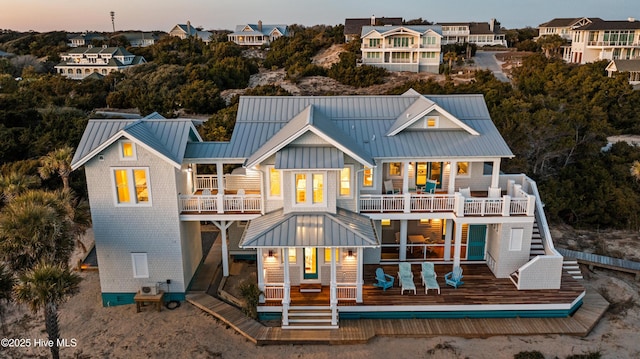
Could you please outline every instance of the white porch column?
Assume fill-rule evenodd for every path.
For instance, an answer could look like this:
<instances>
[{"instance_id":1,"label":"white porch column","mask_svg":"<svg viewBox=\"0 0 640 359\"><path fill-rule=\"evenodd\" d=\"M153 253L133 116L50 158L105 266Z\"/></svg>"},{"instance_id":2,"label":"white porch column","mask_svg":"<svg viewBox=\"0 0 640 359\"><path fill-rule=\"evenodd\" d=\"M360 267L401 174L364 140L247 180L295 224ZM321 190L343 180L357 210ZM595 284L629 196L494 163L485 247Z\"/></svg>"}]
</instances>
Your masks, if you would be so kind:
<instances>
[{"instance_id":1,"label":"white porch column","mask_svg":"<svg viewBox=\"0 0 640 359\"><path fill-rule=\"evenodd\" d=\"M407 233L408 221L405 219L401 219L400 222L399 249L399 260L402 261L406 261L407 243Z\"/></svg>"},{"instance_id":2,"label":"white porch column","mask_svg":"<svg viewBox=\"0 0 640 359\"><path fill-rule=\"evenodd\" d=\"M224 185L223 166L222 162L215 162L216 167L217 187L217 213L224 213Z\"/></svg>"},{"instance_id":3,"label":"white porch column","mask_svg":"<svg viewBox=\"0 0 640 359\"><path fill-rule=\"evenodd\" d=\"M220 229L221 235L221 242L223 273L224 278L229 276L229 258L228 253L227 234L227 230L229 226L234 222L232 221L211 221Z\"/></svg>"},{"instance_id":4,"label":"white porch column","mask_svg":"<svg viewBox=\"0 0 640 359\"><path fill-rule=\"evenodd\" d=\"M456 175L458 171L458 165L457 161L452 161L450 165L449 181L447 190L449 195L455 193L455 183Z\"/></svg>"},{"instance_id":5,"label":"white porch column","mask_svg":"<svg viewBox=\"0 0 640 359\"><path fill-rule=\"evenodd\" d=\"M408 171L409 165L410 162L406 161L402 162L403 178L403 185L402 192L403 194L408 193L409 193L409 175Z\"/></svg>"},{"instance_id":6,"label":"white porch column","mask_svg":"<svg viewBox=\"0 0 640 359\"><path fill-rule=\"evenodd\" d=\"M337 292L337 288L336 259L335 255L336 247L330 247L331 268L330 285L330 305L332 314L331 323L333 325L337 325L337 307L338 303Z\"/></svg>"},{"instance_id":7,"label":"white porch column","mask_svg":"<svg viewBox=\"0 0 640 359\"><path fill-rule=\"evenodd\" d=\"M495 160L494 159L493 164L491 182L491 187L499 187L500 166L500 160L499 158Z\"/></svg>"},{"instance_id":8,"label":"white porch column","mask_svg":"<svg viewBox=\"0 0 640 359\"><path fill-rule=\"evenodd\" d=\"M264 263L263 256L264 252L263 248L256 248L256 253L257 277L258 286L260 290L264 293L265 286L264 279ZM260 296L259 303L265 303L265 298L264 294Z\"/></svg>"},{"instance_id":9,"label":"white porch column","mask_svg":"<svg viewBox=\"0 0 640 359\"><path fill-rule=\"evenodd\" d=\"M357 259L356 276L356 285L357 289L356 296L356 303L362 303L363 299L362 291L362 287L364 282L363 277L363 248L359 246L356 250Z\"/></svg>"},{"instance_id":10,"label":"white porch column","mask_svg":"<svg viewBox=\"0 0 640 359\"><path fill-rule=\"evenodd\" d=\"M289 262L288 247L284 247L283 250L283 271L284 283L282 305L282 325L285 326L289 325L288 316L288 312L290 304L290 273Z\"/></svg>"},{"instance_id":11,"label":"white porch column","mask_svg":"<svg viewBox=\"0 0 640 359\"><path fill-rule=\"evenodd\" d=\"M456 222L455 229L455 234L454 255L454 261L453 266L455 267L460 266L461 243L462 235L462 224Z\"/></svg>"},{"instance_id":12,"label":"white porch column","mask_svg":"<svg viewBox=\"0 0 640 359\"><path fill-rule=\"evenodd\" d=\"M451 244L452 240L453 224L453 220L447 219L446 221L445 219L446 227L445 239L444 256L444 260L446 261L450 261L451 259Z\"/></svg>"}]
</instances>

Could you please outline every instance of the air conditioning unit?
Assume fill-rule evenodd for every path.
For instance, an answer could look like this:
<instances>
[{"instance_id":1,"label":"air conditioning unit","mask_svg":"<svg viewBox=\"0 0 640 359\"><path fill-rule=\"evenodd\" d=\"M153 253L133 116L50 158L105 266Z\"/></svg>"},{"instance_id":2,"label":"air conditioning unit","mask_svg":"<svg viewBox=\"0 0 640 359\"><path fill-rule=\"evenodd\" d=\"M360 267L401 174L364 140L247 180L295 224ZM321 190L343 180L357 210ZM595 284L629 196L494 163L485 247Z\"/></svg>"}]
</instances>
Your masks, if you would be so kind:
<instances>
[{"instance_id":1,"label":"air conditioning unit","mask_svg":"<svg viewBox=\"0 0 640 359\"><path fill-rule=\"evenodd\" d=\"M150 284L146 284L141 286L140 289L140 294L143 295L148 295L152 296L153 295L157 295L159 290L157 284L151 283Z\"/></svg>"}]
</instances>

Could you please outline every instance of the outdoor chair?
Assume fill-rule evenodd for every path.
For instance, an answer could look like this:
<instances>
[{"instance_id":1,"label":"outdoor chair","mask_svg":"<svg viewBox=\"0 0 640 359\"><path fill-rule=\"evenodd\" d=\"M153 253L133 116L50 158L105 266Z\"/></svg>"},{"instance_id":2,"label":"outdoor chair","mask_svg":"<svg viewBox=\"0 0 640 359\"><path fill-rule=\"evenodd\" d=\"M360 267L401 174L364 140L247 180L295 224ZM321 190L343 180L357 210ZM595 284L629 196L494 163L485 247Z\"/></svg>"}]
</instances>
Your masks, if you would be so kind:
<instances>
[{"instance_id":1,"label":"outdoor chair","mask_svg":"<svg viewBox=\"0 0 640 359\"><path fill-rule=\"evenodd\" d=\"M426 193L430 193L434 194L437 186L437 181L429 179L427 179L425 190Z\"/></svg>"},{"instance_id":2,"label":"outdoor chair","mask_svg":"<svg viewBox=\"0 0 640 359\"><path fill-rule=\"evenodd\" d=\"M440 288L438 283L436 279L437 275L434 268L434 264L431 262L423 262L422 265L421 277L423 286L425 287L425 294L428 294L428 289L434 289L438 291L438 294L440 294Z\"/></svg>"},{"instance_id":3,"label":"outdoor chair","mask_svg":"<svg viewBox=\"0 0 640 359\"><path fill-rule=\"evenodd\" d=\"M384 273L383 269L381 268L377 268L376 271L376 280L377 282L373 284L375 287L379 287L386 291L386 289L393 287L394 281L394 277L390 275Z\"/></svg>"},{"instance_id":4,"label":"outdoor chair","mask_svg":"<svg viewBox=\"0 0 640 359\"><path fill-rule=\"evenodd\" d=\"M212 193L210 189L203 189L202 191L202 195L207 196L213 195L212 194Z\"/></svg>"},{"instance_id":5,"label":"outdoor chair","mask_svg":"<svg viewBox=\"0 0 640 359\"><path fill-rule=\"evenodd\" d=\"M413 282L413 274L411 270L411 264L407 262L402 262L400 263L399 264L399 269L398 273L399 285L402 286L402 281L404 280Z\"/></svg>"},{"instance_id":6,"label":"outdoor chair","mask_svg":"<svg viewBox=\"0 0 640 359\"><path fill-rule=\"evenodd\" d=\"M391 180L387 180L383 182L384 188L386 194L396 194L400 193L400 189L396 188L393 187L393 181Z\"/></svg>"},{"instance_id":7,"label":"outdoor chair","mask_svg":"<svg viewBox=\"0 0 640 359\"><path fill-rule=\"evenodd\" d=\"M461 267L457 266L458 267L454 267L453 271L448 273L444 276L446 284L452 286L455 288L465 283L462 281L463 275L463 271Z\"/></svg>"},{"instance_id":8,"label":"outdoor chair","mask_svg":"<svg viewBox=\"0 0 640 359\"><path fill-rule=\"evenodd\" d=\"M459 192L462 196L466 198L470 198L471 196L471 192L470 187L466 187L468 188L459 188Z\"/></svg>"},{"instance_id":9,"label":"outdoor chair","mask_svg":"<svg viewBox=\"0 0 640 359\"><path fill-rule=\"evenodd\" d=\"M491 198L500 198L501 196L501 188L499 187L489 187L488 190L488 197Z\"/></svg>"}]
</instances>

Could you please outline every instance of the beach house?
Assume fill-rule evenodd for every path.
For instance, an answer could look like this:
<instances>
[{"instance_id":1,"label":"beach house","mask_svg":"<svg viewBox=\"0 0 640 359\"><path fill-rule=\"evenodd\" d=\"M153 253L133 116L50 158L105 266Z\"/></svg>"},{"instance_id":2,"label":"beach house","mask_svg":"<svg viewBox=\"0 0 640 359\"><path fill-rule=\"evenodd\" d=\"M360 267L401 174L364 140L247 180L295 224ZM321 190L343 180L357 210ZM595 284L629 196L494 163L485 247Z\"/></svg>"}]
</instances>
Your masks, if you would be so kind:
<instances>
[{"instance_id":1,"label":"beach house","mask_svg":"<svg viewBox=\"0 0 640 359\"><path fill-rule=\"evenodd\" d=\"M262 318L279 318L284 328L293 328L311 317L313 327L336 328L340 318L411 318L483 316L568 316L580 306L585 289L562 269L563 259L554 248L535 181L522 174L503 174L500 163L514 156L493 123L482 95L422 95L411 89L401 95L375 96L350 96L240 97L234 132L229 142L205 142L196 132L196 122L188 119L165 119L155 115L139 119L90 119L73 159L72 168L85 168L99 264L102 297L104 305L131 304L136 291L150 283L170 283L169 297L182 300L202 258L201 223L213 223L220 231L223 276L229 276L231 259L256 261L258 286L263 294L257 309ZM376 272L384 271L391 278L400 273L399 264L412 276L402 277L383 289L376 286ZM424 263L432 263L438 275L426 283L420 269ZM449 287L451 273L463 270L464 281Z\"/></svg>"}]
</instances>

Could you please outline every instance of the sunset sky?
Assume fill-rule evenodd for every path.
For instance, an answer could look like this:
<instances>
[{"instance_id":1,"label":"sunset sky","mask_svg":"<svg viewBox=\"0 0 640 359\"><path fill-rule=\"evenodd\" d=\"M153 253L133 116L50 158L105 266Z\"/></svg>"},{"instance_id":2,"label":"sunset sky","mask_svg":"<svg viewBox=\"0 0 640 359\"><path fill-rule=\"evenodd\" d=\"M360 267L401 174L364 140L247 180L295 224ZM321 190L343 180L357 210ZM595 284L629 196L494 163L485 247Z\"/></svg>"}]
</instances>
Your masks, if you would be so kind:
<instances>
[{"instance_id":1,"label":"sunset sky","mask_svg":"<svg viewBox=\"0 0 640 359\"><path fill-rule=\"evenodd\" d=\"M535 27L554 18L569 17L599 17L606 20L625 20L630 17L640 19L640 7L637 0L535 0L481 0L436 1L422 0L388 1L376 0L324 0L320 1L302 0L192 0L188 1L144 0L114 0L101 2L73 0L2 0L2 10L0 14L0 29L43 32L56 30L77 31L112 31L110 11L115 11L115 30L158 30L169 31L175 24L190 21L193 26L200 26L206 29L233 29L236 24L255 23L259 20L269 24L300 24L308 26L319 24L335 25L344 23L344 18L377 16L402 17L406 20L420 17L433 22L469 21L486 22L495 17L505 28Z\"/></svg>"}]
</instances>

